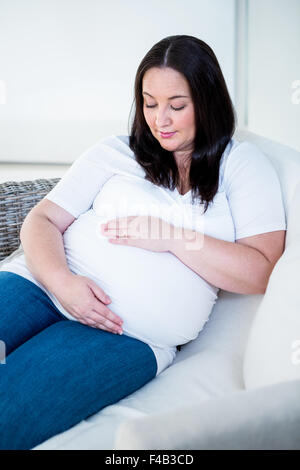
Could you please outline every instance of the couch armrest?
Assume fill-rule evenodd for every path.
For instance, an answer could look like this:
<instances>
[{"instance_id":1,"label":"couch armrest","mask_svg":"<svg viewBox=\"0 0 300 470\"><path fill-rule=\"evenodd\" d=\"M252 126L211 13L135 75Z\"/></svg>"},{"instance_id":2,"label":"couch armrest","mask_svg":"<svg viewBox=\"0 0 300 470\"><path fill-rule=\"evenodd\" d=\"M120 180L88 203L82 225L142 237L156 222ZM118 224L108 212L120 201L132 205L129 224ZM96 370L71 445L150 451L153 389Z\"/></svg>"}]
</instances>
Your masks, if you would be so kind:
<instances>
[{"instance_id":1,"label":"couch armrest","mask_svg":"<svg viewBox=\"0 0 300 470\"><path fill-rule=\"evenodd\" d=\"M184 407L171 411L153 414L144 417L128 420L121 423L117 431L114 449L119 450L131 449L171 450L177 449L182 450L273 450L300 449L300 381L296 380L250 390L242 390L227 396Z\"/></svg>"},{"instance_id":2,"label":"couch armrest","mask_svg":"<svg viewBox=\"0 0 300 470\"><path fill-rule=\"evenodd\" d=\"M60 178L53 178L49 179L38 179L30 181L15 182L11 181L0 184L0 261L5 258L18 248L20 243L19 235L22 224L26 216L33 207L57 184Z\"/></svg>"}]
</instances>

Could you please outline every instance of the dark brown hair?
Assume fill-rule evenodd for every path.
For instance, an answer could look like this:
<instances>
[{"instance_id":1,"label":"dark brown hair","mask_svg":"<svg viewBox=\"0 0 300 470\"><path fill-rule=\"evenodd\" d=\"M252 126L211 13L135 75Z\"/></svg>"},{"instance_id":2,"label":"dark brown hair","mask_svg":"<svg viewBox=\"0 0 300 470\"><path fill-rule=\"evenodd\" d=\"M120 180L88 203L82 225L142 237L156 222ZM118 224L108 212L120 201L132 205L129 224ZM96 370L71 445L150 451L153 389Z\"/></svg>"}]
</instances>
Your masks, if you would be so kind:
<instances>
[{"instance_id":1,"label":"dark brown hair","mask_svg":"<svg viewBox=\"0 0 300 470\"><path fill-rule=\"evenodd\" d=\"M191 157L189 180L192 192L192 200L199 198L201 203L205 204L204 211L213 199L218 189L220 160L227 145L234 134L236 118L234 108L218 61L212 49L204 42L196 37L184 35L177 35L164 38L152 47L142 60L135 75L134 94L135 113L129 134L129 146L134 153L137 161L144 169L146 174L145 178L155 184L173 190L178 185L180 180L177 166L173 153L164 149L152 134L146 122L143 111L143 105L142 84L144 75L151 67L169 67L181 73L186 79L189 85L194 106L196 131L194 143L194 151Z\"/></svg>"}]
</instances>

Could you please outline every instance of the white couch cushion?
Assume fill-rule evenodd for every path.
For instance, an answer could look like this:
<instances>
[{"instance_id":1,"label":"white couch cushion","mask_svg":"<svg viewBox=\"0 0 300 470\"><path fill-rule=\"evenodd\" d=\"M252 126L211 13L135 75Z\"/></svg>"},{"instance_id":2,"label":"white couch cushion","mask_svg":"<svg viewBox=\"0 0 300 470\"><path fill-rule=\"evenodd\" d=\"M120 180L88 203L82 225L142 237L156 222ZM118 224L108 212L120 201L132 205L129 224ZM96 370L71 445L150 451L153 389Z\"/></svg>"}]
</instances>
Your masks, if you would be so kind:
<instances>
[{"instance_id":1,"label":"white couch cushion","mask_svg":"<svg viewBox=\"0 0 300 470\"><path fill-rule=\"evenodd\" d=\"M165 411L147 416L131 418L121 424L116 434L114 450L136 450L149 449L162 450L167 449L178 450L182 449L191 450L300 450L300 444L299 432L300 426L300 379L246 391L241 390L224 397L219 397L205 402L188 404L177 408L176 413Z\"/></svg>"},{"instance_id":2,"label":"white couch cushion","mask_svg":"<svg viewBox=\"0 0 300 470\"><path fill-rule=\"evenodd\" d=\"M0 262L0 267L5 264L9 261L11 261L19 256L24 253L22 245L20 243L19 247L8 256L2 260Z\"/></svg>"},{"instance_id":3,"label":"white couch cushion","mask_svg":"<svg viewBox=\"0 0 300 470\"><path fill-rule=\"evenodd\" d=\"M245 387L249 389L291 380L300 379L300 290L299 286L300 270L300 184L295 191L294 198L290 206L287 231L286 250L277 263L271 275L265 296L257 312L251 328L246 348L243 368Z\"/></svg>"}]
</instances>

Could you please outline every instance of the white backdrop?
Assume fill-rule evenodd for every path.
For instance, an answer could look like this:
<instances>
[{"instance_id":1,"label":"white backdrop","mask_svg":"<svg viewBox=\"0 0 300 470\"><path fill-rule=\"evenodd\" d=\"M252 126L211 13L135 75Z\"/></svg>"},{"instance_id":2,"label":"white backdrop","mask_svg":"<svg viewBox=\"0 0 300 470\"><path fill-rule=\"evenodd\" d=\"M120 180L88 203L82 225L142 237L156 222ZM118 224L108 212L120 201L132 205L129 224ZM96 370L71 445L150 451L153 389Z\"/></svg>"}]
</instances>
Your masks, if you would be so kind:
<instances>
[{"instance_id":1,"label":"white backdrop","mask_svg":"<svg viewBox=\"0 0 300 470\"><path fill-rule=\"evenodd\" d=\"M290 146L300 151L300 0L250 0L249 5L249 38L248 69L248 126L249 130Z\"/></svg>"},{"instance_id":2,"label":"white backdrop","mask_svg":"<svg viewBox=\"0 0 300 470\"><path fill-rule=\"evenodd\" d=\"M128 133L128 118L133 99L133 88L135 73L140 62L149 49L161 39L169 35L186 34L196 36L205 41L212 47L220 63L232 98L234 103L235 47L235 0L144 0L0 0L0 80L2 84L2 99L0 103L0 161L68 163L73 161L88 147L107 135ZM3 94L5 88L5 100Z\"/></svg>"}]
</instances>

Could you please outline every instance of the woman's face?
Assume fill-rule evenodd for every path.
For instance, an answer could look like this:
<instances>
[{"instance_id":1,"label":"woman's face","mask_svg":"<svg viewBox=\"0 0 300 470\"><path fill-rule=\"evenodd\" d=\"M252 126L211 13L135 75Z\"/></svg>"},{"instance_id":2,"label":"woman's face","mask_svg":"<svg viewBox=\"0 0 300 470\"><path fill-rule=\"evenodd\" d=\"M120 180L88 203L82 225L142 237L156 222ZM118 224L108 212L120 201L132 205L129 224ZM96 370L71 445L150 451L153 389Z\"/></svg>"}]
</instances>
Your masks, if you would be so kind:
<instances>
[{"instance_id":1,"label":"woman's face","mask_svg":"<svg viewBox=\"0 0 300 470\"><path fill-rule=\"evenodd\" d=\"M153 67L146 72L143 78L143 85L142 89L144 102L143 109L145 119L153 135L159 142L162 147L169 151L176 152L189 152L193 150L195 134L196 133L195 124L194 107L191 96L188 83L183 75L171 68L159 68ZM174 133L169 136L165 136L161 133Z\"/></svg>"}]
</instances>

